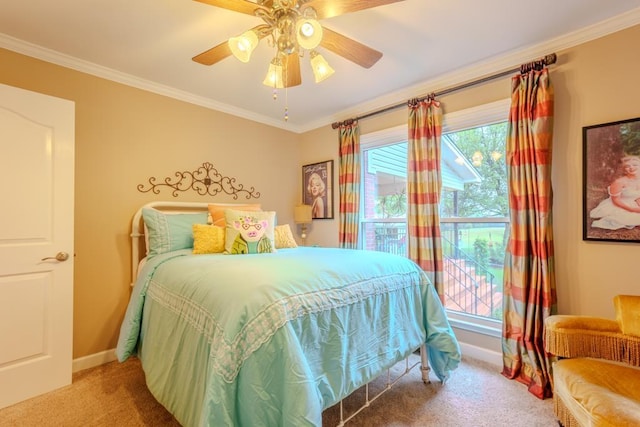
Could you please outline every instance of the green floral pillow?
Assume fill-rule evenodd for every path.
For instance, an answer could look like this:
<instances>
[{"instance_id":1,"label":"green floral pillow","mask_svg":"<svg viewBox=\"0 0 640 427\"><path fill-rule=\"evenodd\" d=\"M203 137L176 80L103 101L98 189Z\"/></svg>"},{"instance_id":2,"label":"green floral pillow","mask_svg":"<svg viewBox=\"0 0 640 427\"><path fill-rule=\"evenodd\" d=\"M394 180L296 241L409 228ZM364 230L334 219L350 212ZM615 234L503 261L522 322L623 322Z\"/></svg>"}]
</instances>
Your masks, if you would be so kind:
<instances>
[{"instance_id":1,"label":"green floral pillow","mask_svg":"<svg viewBox=\"0 0 640 427\"><path fill-rule=\"evenodd\" d=\"M247 254L268 253L275 252L274 232L276 220L276 213L272 211L242 211L227 209L225 213L226 230L225 231L225 253L230 254Z\"/></svg>"}]
</instances>

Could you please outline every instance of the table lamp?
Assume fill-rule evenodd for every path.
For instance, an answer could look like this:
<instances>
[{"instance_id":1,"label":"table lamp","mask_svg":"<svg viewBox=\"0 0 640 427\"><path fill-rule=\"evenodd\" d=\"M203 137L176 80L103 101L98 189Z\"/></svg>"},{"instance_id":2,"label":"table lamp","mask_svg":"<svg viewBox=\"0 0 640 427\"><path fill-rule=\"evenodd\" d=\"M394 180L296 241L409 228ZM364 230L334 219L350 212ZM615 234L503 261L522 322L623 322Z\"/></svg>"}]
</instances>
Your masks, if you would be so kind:
<instances>
[{"instance_id":1,"label":"table lamp","mask_svg":"<svg viewBox=\"0 0 640 427\"><path fill-rule=\"evenodd\" d=\"M295 207L294 210L294 220L296 224L301 224L301 232L302 244L304 245L306 240L307 234L307 224L310 224L312 221L312 208L310 205L306 205L302 204Z\"/></svg>"}]
</instances>

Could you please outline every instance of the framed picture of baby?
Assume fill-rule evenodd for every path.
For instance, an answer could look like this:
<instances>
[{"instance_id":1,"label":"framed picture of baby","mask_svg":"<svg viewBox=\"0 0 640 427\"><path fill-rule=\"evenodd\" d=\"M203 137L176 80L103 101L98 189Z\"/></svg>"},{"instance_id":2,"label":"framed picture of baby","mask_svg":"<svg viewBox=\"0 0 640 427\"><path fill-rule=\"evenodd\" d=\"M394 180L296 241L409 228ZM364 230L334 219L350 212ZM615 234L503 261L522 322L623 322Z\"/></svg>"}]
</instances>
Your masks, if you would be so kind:
<instances>
[{"instance_id":1,"label":"framed picture of baby","mask_svg":"<svg viewBox=\"0 0 640 427\"><path fill-rule=\"evenodd\" d=\"M334 217L333 206L333 159L326 161L302 166L302 197L303 203L312 207L312 219L331 219Z\"/></svg>"},{"instance_id":2,"label":"framed picture of baby","mask_svg":"<svg viewBox=\"0 0 640 427\"><path fill-rule=\"evenodd\" d=\"M593 240L623 242L640 242L640 117L615 122L583 127L583 240Z\"/></svg>"}]
</instances>

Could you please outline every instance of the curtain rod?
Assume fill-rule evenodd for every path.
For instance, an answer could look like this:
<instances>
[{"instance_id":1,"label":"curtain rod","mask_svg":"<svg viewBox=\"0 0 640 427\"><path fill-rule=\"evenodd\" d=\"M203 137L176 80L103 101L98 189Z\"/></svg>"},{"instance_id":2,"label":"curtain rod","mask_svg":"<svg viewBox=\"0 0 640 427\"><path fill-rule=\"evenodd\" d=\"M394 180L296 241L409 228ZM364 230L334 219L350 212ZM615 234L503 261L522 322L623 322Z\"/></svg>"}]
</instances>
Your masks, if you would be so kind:
<instances>
[{"instance_id":1,"label":"curtain rod","mask_svg":"<svg viewBox=\"0 0 640 427\"><path fill-rule=\"evenodd\" d=\"M556 53L552 53L543 58L522 64L518 67L465 83L437 92L433 93L421 98L415 99L419 102L429 98L433 98L471 87L483 83L518 72L525 73L534 69L541 70L543 66L547 66L555 63L557 59ZM407 105L407 102L403 102L353 118L340 122L335 122L331 125L334 130L343 125L349 125L361 119L367 118L399 108Z\"/></svg>"}]
</instances>

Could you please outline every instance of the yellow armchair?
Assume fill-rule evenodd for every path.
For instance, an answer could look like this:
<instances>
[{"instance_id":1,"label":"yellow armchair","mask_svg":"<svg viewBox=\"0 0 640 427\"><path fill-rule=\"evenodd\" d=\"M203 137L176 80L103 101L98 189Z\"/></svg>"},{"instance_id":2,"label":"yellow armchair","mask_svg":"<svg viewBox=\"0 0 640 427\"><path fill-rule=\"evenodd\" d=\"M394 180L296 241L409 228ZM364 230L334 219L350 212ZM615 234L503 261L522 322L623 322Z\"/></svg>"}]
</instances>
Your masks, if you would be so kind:
<instances>
[{"instance_id":1,"label":"yellow armchair","mask_svg":"<svg viewBox=\"0 0 640 427\"><path fill-rule=\"evenodd\" d=\"M548 317L545 322L545 350L559 359L553 364L554 410L557 418L564 427L588 426L640 426L640 296L619 295L614 298L616 320L586 316L556 315Z\"/></svg>"}]
</instances>

